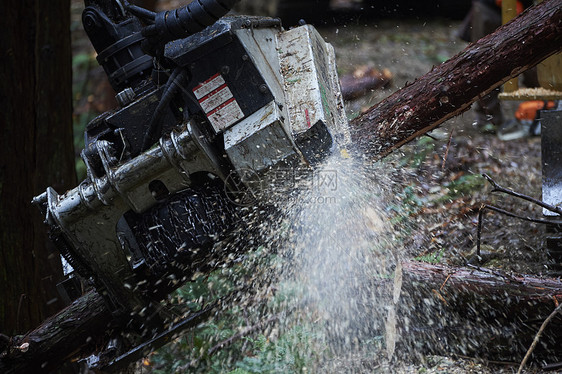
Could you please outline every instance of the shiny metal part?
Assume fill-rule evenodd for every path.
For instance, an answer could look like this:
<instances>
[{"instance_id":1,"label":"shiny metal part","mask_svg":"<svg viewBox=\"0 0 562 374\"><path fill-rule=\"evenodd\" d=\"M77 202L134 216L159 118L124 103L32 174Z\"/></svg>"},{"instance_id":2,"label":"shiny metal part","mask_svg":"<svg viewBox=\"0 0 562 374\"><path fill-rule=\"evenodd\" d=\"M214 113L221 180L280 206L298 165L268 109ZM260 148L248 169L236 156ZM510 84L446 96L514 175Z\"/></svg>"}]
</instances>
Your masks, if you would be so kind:
<instances>
[{"instance_id":1,"label":"shiny metal part","mask_svg":"<svg viewBox=\"0 0 562 374\"><path fill-rule=\"evenodd\" d=\"M554 206L562 207L562 109L559 104L558 110L541 111L541 138L542 160L543 179L542 186L542 199L544 202ZM557 216L556 213L543 209L543 215L548 216Z\"/></svg>"},{"instance_id":2,"label":"shiny metal part","mask_svg":"<svg viewBox=\"0 0 562 374\"><path fill-rule=\"evenodd\" d=\"M545 203L558 207L562 207L562 102L559 102L557 110L540 111L541 135L542 167L542 198ZM552 225L547 228L546 246L551 257L556 264L552 267L562 268L562 234L560 231L560 225ZM554 220L559 219L562 226L562 218L557 213L543 208L543 215Z\"/></svg>"},{"instance_id":3,"label":"shiny metal part","mask_svg":"<svg viewBox=\"0 0 562 374\"><path fill-rule=\"evenodd\" d=\"M241 123L226 130L224 134L225 150L235 169L249 169L259 174L264 173L267 169L288 158L300 154L292 139L292 136L283 125L283 120L281 111L275 103L272 102L256 112Z\"/></svg>"},{"instance_id":4,"label":"shiny metal part","mask_svg":"<svg viewBox=\"0 0 562 374\"><path fill-rule=\"evenodd\" d=\"M317 160L314 154L323 151L330 151L335 144L344 145L350 141L339 80L337 76L334 51L332 46L324 41L310 24L282 32L272 29L246 30L237 30L236 34L248 52L273 94L275 100L226 130L224 134L226 152L235 169L251 169L259 175L281 161L291 158L300 158L306 163L312 163Z\"/></svg>"},{"instance_id":5,"label":"shiny metal part","mask_svg":"<svg viewBox=\"0 0 562 374\"><path fill-rule=\"evenodd\" d=\"M128 87L127 87L116 95L116 99L121 107L124 107L131 103L134 100L135 94L132 88Z\"/></svg>"},{"instance_id":6,"label":"shiny metal part","mask_svg":"<svg viewBox=\"0 0 562 374\"><path fill-rule=\"evenodd\" d=\"M175 132L161 139L160 144L135 158L116 167L111 167L110 162L104 162L105 176L98 178L92 175L78 186L62 195L57 194L51 187L33 201L43 209L48 224L62 233L71 244L78 261L88 266L98 282L105 288L117 309L133 310L138 303L137 297L132 290L134 288L132 266L129 260L131 254L124 251L116 234L116 225L126 211L143 212L158 202L150 189L151 182L157 180L163 183L171 195L190 186L189 175L201 171L214 173L220 177L224 178L217 156L199 133L196 126L189 124L180 132Z\"/></svg>"}]
</instances>

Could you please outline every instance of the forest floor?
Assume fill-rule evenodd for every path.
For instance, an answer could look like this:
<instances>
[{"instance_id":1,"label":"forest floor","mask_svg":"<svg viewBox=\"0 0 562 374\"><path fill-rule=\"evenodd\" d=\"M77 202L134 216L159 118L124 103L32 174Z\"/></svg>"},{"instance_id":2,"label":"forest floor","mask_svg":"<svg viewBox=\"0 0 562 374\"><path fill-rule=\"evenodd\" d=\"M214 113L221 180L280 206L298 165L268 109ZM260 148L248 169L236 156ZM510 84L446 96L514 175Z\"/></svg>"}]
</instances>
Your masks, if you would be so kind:
<instances>
[{"instance_id":1,"label":"forest floor","mask_svg":"<svg viewBox=\"0 0 562 374\"><path fill-rule=\"evenodd\" d=\"M510 141L502 141L492 134L482 134L473 125L475 116L472 109L464 114L447 121L427 137L422 137L404 146L389 157L389 162L407 171L397 174L394 183L402 186L401 192L410 203L401 213L415 229L409 239L407 257L460 266L475 250L478 211L482 203L491 204L524 216L540 217L542 212L536 205L513 198L491 193L491 187L480 174L486 173L501 185L536 198L541 199L540 138L529 136ZM467 44L457 38L456 32L461 22L444 19L380 19L364 16L360 13L337 15L316 25L321 35L334 46L340 75L349 74L365 66L381 69L389 69L393 76L392 83L383 89L374 90L355 100L346 103L348 117L352 118L400 88L419 77L465 48ZM485 217L482 234L482 242L487 260L481 265L507 272L527 273L542 276L559 276L550 268L551 261L546 254L544 227L494 213L487 213ZM112 107L114 102L103 79L104 75L93 59L93 54L79 29L80 1L73 1L74 28L75 118L77 144L80 148L80 128L92 117ZM371 367L365 366L364 372L429 373L480 373L513 372L516 367L508 365L497 365L465 358L449 358L432 355L424 363L386 363L382 360L374 360ZM506 118L513 118L518 103L504 102L503 109ZM335 372L349 372L349 362L343 361L332 368ZM161 1L160 7L174 6L173 2ZM539 372L536 368L528 372Z\"/></svg>"}]
</instances>

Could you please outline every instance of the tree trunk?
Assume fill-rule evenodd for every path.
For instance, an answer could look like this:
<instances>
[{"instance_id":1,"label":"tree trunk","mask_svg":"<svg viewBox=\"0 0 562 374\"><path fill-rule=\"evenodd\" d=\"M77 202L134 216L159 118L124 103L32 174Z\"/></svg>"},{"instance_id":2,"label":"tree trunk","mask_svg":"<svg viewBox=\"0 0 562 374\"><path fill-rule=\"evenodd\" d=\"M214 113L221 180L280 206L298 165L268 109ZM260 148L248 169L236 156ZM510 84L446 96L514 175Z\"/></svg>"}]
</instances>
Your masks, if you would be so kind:
<instances>
[{"instance_id":1,"label":"tree trunk","mask_svg":"<svg viewBox=\"0 0 562 374\"><path fill-rule=\"evenodd\" d=\"M31 205L31 199L51 185L62 192L76 183L73 154L71 87L70 0L7 0L2 7L3 28L8 34L0 38L0 77L0 126L2 133L0 140L0 256L0 332L10 335L22 333L36 326L46 317L61 309L64 305L58 298L55 285L62 275L59 257L52 249L48 249L44 223L36 207Z\"/></svg>"},{"instance_id":2,"label":"tree trunk","mask_svg":"<svg viewBox=\"0 0 562 374\"><path fill-rule=\"evenodd\" d=\"M135 347L125 355L114 357L125 353L119 347L114 351L103 351L110 339L122 332L123 326L128 321L116 320L109 310L102 296L93 290L74 301L71 305L45 321L42 325L22 336L12 339L5 351L0 345L0 373L6 374L50 372L60 367L63 363L97 353L98 357L97 368L103 372L120 373L132 373L136 372L131 364L145 356L152 350L156 349L176 338L181 333L200 324L211 317L219 303L209 305L198 311L185 316L181 320L162 328L160 332L150 340Z\"/></svg>"},{"instance_id":3,"label":"tree trunk","mask_svg":"<svg viewBox=\"0 0 562 374\"><path fill-rule=\"evenodd\" d=\"M485 269L454 268L417 262L403 263L401 296L397 304L398 352L406 355L430 353L437 354L449 353L487 358L492 360L520 362L533 340L542 323L562 300L562 281L558 279L546 279L525 275L504 274ZM548 325L533 355L535 361L557 362L562 361L562 316L558 315Z\"/></svg>"},{"instance_id":4,"label":"tree trunk","mask_svg":"<svg viewBox=\"0 0 562 374\"><path fill-rule=\"evenodd\" d=\"M446 62L434 68L426 74L372 107L364 114L352 121L352 136L361 151L377 158L381 158L407 142L433 129L445 121L466 111L478 99L510 79L536 65L547 57L562 50L562 0L547 0L530 8L513 20L467 48Z\"/></svg>"}]
</instances>

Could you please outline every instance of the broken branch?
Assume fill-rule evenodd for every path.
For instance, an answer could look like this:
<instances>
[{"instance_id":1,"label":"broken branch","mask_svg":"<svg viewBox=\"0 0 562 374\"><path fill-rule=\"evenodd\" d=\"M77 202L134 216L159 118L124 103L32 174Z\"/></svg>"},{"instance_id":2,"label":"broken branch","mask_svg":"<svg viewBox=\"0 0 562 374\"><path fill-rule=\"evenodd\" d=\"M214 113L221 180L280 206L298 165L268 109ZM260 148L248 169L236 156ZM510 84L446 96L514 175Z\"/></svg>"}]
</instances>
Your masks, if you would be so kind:
<instances>
[{"instance_id":1,"label":"broken branch","mask_svg":"<svg viewBox=\"0 0 562 374\"><path fill-rule=\"evenodd\" d=\"M562 209L558 207L548 204L542 201L521 193L505 188L501 186L496 182L487 174L483 172L482 176L493 186L492 192L501 192L506 194L512 196L531 202L544 208L550 211L558 214L562 216Z\"/></svg>"},{"instance_id":2,"label":"broken branch","mask_svg":"<svg viewBox=\"0 0 562 374\"><path fill-rule=\"evenodd\" d=\"M560 221L553 220L539 219L531 217L518 215L503 209L491 205L483 204L480 209L478 215L477 238L477 256L480 257L481 240L481 236L483 219L483 213L485 209L488 209L496 212L510 217L519 219L530 222L544 224L556 225L560 225Z\"/></svg>"},{"instance_id":3,"label":"broken branch","mask_svg":"<svg viewBox=\"0 0 562 374\"><path fill-rule=\"evenodd\" d=\"M535 337L531 345L519 367L517 374L521 374L522 371L525 365L535 348L540 338L546 327L554 317L562 308L562 304L559 304L547 318L543 323L540 328Z\"/></svg>"}]
</instances>

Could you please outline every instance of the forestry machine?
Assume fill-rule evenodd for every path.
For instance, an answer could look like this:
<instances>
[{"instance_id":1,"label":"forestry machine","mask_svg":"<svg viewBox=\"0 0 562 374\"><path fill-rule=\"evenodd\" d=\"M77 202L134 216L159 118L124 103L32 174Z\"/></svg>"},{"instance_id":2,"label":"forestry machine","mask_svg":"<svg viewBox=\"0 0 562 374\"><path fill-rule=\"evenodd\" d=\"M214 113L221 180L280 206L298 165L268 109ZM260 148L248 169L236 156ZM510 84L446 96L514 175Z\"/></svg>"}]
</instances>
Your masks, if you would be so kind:
<instances>
[{"instance_id":1,"label":"forestry machine","mask_svg":"<svg viewBox=\"0 0 562 374\"><path fill-rule=\"evenodd\" d=\"M53 240L71 272L61 288L71 298L79 296L75 274L90 282L103 297L115 317L141 320L147 309L197 272L207 272L229 253L213 249L215 245L239 224L240 206L256 203L245 197L260 194L269 175L280 168L312 166L349 139L332 46L326 43L313 27L305 24L284 31L278 19L265 17L225 16L237 0L196 0L179 9L155 13L121 0L86 0L82 18L84 28L117 95L118 107L95 118L86 126L85 147L81 154L88 176L75 188L60 195L51 188L33 199L43 212Z\"/></svg>"}]
</instances>

